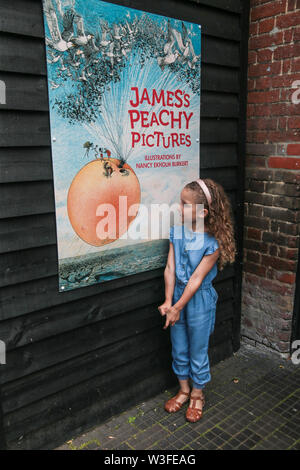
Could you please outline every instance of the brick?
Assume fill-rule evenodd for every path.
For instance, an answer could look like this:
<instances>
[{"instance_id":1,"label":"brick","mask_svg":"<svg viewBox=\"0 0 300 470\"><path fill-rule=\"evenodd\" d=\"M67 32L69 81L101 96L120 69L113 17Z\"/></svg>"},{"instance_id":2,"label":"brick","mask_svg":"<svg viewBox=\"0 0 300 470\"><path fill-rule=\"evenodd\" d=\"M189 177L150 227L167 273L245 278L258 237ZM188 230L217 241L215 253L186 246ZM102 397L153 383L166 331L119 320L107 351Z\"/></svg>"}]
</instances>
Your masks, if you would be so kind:
<instances>
[{"instance_id":1,"label":"brick","mask_svg":"<svg viewBox=\"0 0 300 470\"><path fill-rule=\"evenodd\" d=\"M296 275L291 273L278 273L276 277L277 280L281 282L287 283L293 285L296 281Z\"/></svg>"},{"instance_id":2,"label":"brick","mask_svg":"<svg viewBox=\"0 0 300 470\"><path fill-rule=\"evenodd\" d=\"M257 192L245 191L244 195L245 199L245 201L252 203L259 204L266 206L270 206L274 205L274 196L267 194L262 194Z\"/></svg>"},{"instance_id":3,"label":"brick","mask_svg":"<svg viewBox=\"0 0 300 470\"><path fill-rule=\"evenodd\" d=\"M276 146L273 144L258 144L254 143L252 144L250 143L246 145L246 149L247 153L255 155L258 155L265 156L274 154L276 150Z\"/></svg>"},{"instance_id":4,"label":"brick","mask_svg":"<svg viewBox=\"0 0 300 470\"><path fill-rule=\"evenodd\" d=\"M298 250L296 249L289 249L282 247L278 247L278 256L281 258L295 260L299 259L298 258Z\"/></svg>"},{"instance_id":5,"label":"brick","mask_svg":"<svg viewBox=\"0 0 300 470\"><path fill-rule=\"evenodd\" d=\"M256 179L262 181L272 181L275 179L274 176L274 170L267 168L269 169L260 169L262 168L256 169L257 168L252 169L248 168L246 172L246 178Z\"/></svg>"},{"instance_id":6,"label":"brick","mask_svg":"<svg viewBox=\"0 0 300 470\"><path fill-rule=\"evenodd\" d=\"M266 242L262 241L257 241L249 239L245 239L247 240L244 240L244 248L262 253L268 253L268 246Z\"/></svg>"},{"instance_id":7,"label":"brick","mask_svg":"<svg viewBox=\"0 0 300 470\"><path fill-rule=\"evenodd\" d=\"M288 261L278 258L262 254L261 259L261 264L265 266L270 266L277 270L284 271L292 271L292 272L296 270L296 264L292 261Z\"/></svg>"},{"instance_id":8,"label":"brick","mask_svg":"<svg viewBox=\"0 0 300 470\"><path fill-rule=\"evenodd\" d=\"M288 120L288 127L291 129L298 129L300 126L300 116L296 117L289 117Z\"/></svg>"},{"instance_id":9,"label":"brick","mask_svg":"<svg viewBox=\"0 0 300 470\"><path fill-rule=\"evenodd\" d=\"M278 118L276 116L275 118L263 117L258 118L256 117L257 118L247 120L247 128L250 129L259 129L263 130L266 129L268 130L277 129Z\"/></svg>"},{"instance_id":10,"label":"brick","mask_svg":"<svg viewBox=\"0 0 300 470\"><path fill-rule=\"evenodd\" d=\"M260 254L256 252L247 251L246 260L250 262L256 263L256 264L260 263Z\"/></svg>"},{"instance_id":11,"label":"brick","mask_svg":"<svg viewBox=\"0 0 300 470\"><path fill-rule=\"evenodd\" d=\"M259 24L259 28L258 30L259 34L261 34L269 32L273 29L275 22L275 18L269 18L267 19L266 19L259 21L258 26Z\"/></svg>"},{"instance_id":12,"label":"brick","mask_svg":"<svg viewBox=\"0 0 300 470\"><path fill-rule=\"evenodd\" d=\"M284 35L283 37L284 43L288 43L292 42L294 33L294 31L290 29L291 30L286 30L284 31ZM294 47L294 42L293 45Z\"/></svg>"},{"instance_id":13,"label":"brick","mask_svg":"<svg viewBox=\"0 0 300 470\"><path fill-rule=\"evenodd\" d=\"M259 63L270 62L272 61L273 51L270 49L262 49L257 52L257 62Z\"/></svg>"},{"instance_id":14,"label":"brick","mask_svg":"<svg viewBox=\"0 0 300 470\"><path fill-rule=\"evenodd\" d=\"M288 144L287 147L287 152L286 150L287 155L292 155L299 156L300 158L300 144L298 143L296 144Z\"/></svg>"},{"instance_id":15,"label":"brick","mask_svg":"<svg viewBox=\"0 0 300 470\"><path fill-rule=\"evenodd\" d=\"M256 36L258 33L258 23L252 23L254 22L250 23L249 28L249 37L254 36Z\"/></svg>"},{"instance_id":16,"label":"brick","mask_svg":"<svg viewBox=\"0 0 300 470\"><path fill-rule=\"evenodd\" d=\"M270 245L269 248L269 254L272 256L278 256L278 249L277 245Z\"/></svg>"},{"instance_id":17,"label":"brick","mask_svg":"<svg viewBox=\"0 0 300 470\"><path fill-rule=\"evenodd\" d=\"M296 26L300 24L300 10L296 12L288 13L279 17L276 18L276 24L277 28L281 29L288 28L292 26Z\"/></svg>"},{"instance_id":18,"label":"brick","mask_svg":"<svg viewBox=\"0 0 300 470\"><path fill-rule=\"evenodd\" d=\"M298 238L277 233L271 232L267 231L269 232L263 232L262 234L262 238L263 242L270 243L275 243L275 244L283 246L292 248L296 248L298 244Z\"/></svg>"},{"instance_id":19,"label":"brick","mask_svg":"<svg viewBox=\"0 0 300 470\"><path fill-rule=\"evenodd\" d=\"M257 59L257 52L255 51L249 51L248 56L248 64L255 63Z\"/></svg>"},{"instance_id":20,"label":"brick","mask_svg":"<svg viewBox=\"0 0 300 470\"><path fill-rule=\"evenodd\" d=\"M246 154L246 158L245 162L246 166L251 166L256 168L259 167L265 168L266 166L266 161L265 163L266 158L264 157L255 157L247 155Z\"/></svg>"},{"instance_id":21,"label":"brick","mask_svg":"<svg viewBox=\"0 0 300 470\"><path fill-rule=\"evenodd\" d=\"M300 28L299 26L295 28L294 27L293 34L293 40L294 42L299 41L300 41Z\"/></svg>"},{"instance_id":22,"label":"brick","mask_svg":"<svg viewBox=\"0 0 300 470\"><path fill-rule=\"evenodd\" d=\"M294 59L291 64L291 71L294 72L300 71L300 58L294 58Z\"/></svg>"},{"instance_id":23,"label":"brick","mask_svg":"<svg viewBox=\"0 0 300 470\"><path fill-rule=\"evenodd\" d=\"M251 143L251 142L262 143L266 141L272 141L273 143L285 141L290 141L292 142L300 140L300 129L290 130L288 131L280 129L278 130L249 130L247 134L247 141Z\"/></svg>"},{"instance_id":24,"label":"brick","mask_svg":"<svg viewBox=\"0 0 300 470\"><path fill-rule=\"evenodd\" d=\"M280 169L276 171L274 169L274 175L273 180L276 181L283 181L287 183L291 183L298 184L300 183L300 174L297 172L285 170L284 169L282 170Z\"/></svg>"},{"instance_id":25,"label":"brick","mask_svg":"<svg viewBox=\"0 0 300 470\"><path fill-rule=\"evenodd\" d=\"M250 227L248 227L247 230L247 238L258 240L261 240L261 230Z\"/></svg>"},{"instance_id":26,"label":"brick","mask_svg":"<svg viewBox=\"0 0 300 470\"><path fill-rule=\"evenodd\" d=\"M285 115L290 114L291 104L283 103L274 103L270 105L270 114L273 116L281 116ZM273 153L275 153L274 151Z\"/></svg>"},{"instance_id":27,"label":"brick","mask_svg":"<svg viewBox=\"0 0 300 470\"><path fill-rule=\"evenodd\" d=\"M270 116L271 114L271 108L272 104L256 104L255 106L254 104L254 109L253 116ZM257 88L259 88L258 86Z\"/></svg>"},{"instance_id":28,"label":"brick","mask_svg":"<svg viewBox=\"0 0 300 470\"><path fill-rule=\"evenodd\" d=\"M269 33L261 36L257 36L251 37L250 36L248 46L249 50L256 50L264 48L273 46L280 45L283 43L283 32L281 31L275 34L271 34Z\"/></svg>"},{"instance_id":29,"label":"brick","mask_svg":"<svg viewBox=\"0 0 300 470\"><path fill-rule=\"evenodd\" d=\"M249 190L251 191L258 192L262 193L265 192L266 182L262 181L254 180L249 180Z\"/></svg>"},{"instance_id":30,"label":"brick","mask_svg":"<svg viewBox=\"0 0 300 470\"><path fill-rule=\"evenodd\" d=\"M251 21L255 21L261 18L272 17L281 13L284 13L286 8L286 0L277 0L276 2L272 2L265 4L267 5L262 5L256 6L251 9Z\"/></svg>"},{"instance_id":31,"label":"brick","mask_svg":"<svg viewBox=\"0 0 300 470\"><path fill-rule=\"evenodd\" d=\"M299 197L300 195L300 185L290 184L286 184L288 183L281 181L283 182L267 182L265 187L265 191L268 193L279 195L284 195L293 197Z\"/></svg>"},{"instance_id":32,"label":"brick","mask_svg":"<svg viewBox=\"0 0 300 470\"><path fill-rule=\"evenodd\" d=\"M273 77L270 76L266 77L256 78L255 81L256 87L256 91L263 90L267 90L271 88L272 86L272 78Z\"/></svg>"},{"instance_id":33,"label":"brick","mask_svg":"<svg viewBox=\"0 0 300 470\"><path fill-rule=\"evenodd\" d=\"M300 55L300 44L298 43L297 43L289 45L279 46L274 50L274 60L278 60L289 57L296 57Z\"/></svg>"},{"instance_id":34,"label":"brick","mask_svg":"<svg viewBox=\"0 0 300 470\"><path fill-rule=\"evenodd\" d=\"M284 59L282 62L282 74L284 74L291 73L292 69L292 63L294 60L293 58L293 61L290 59Z\"/></svg>"},{"instance_id":35,"label":"brick","mask_svg":"<svg viewBox=\"0 0 300 470\"><path fill-rule=\"evenodd\" d=\"M290 339L291 334L290 330L289 332L282 331L280 332L279 330L278 334L278 338L282 341L289 341Z\"/></svg>"},{"instance_id":36,"label":"brick","mask_svg":"<svg viewBox=\"0 0 300 470\"><path fill-rule=\"evenodd\" d=\"M298 226L297 224L287 223L276 221L271 221L271 228L270 228L272 232L276 232L291 235L297 235L298 233Z\"/></svg>"},{"instance_id":37,"label":"brick","mask_svg":"<svg viewBox=\"0 0 300 470\"><path fill-rule=\"evenodd\" d=\"M285 208L271 207L263 207L263 216L274 220L278 220L290 222L297 222L297 217L298 219L296 212Z\"/></svg>"},{"instance_id":38,"label":"brick","mask_svg":"<svg viewBox=\"0 0 300 470\"><path fill-rule=\"evenodd\" d=\"M270 169L271 168L281 168L288 169L299 170L300 166L300 158L294 158L282 157L272 156L274 157L269 157L267 163Z\"/></svg>"},{"instance_id":39,"label":"brick","mask_svg":"<svg viewBox=\"0 0 300 470\"><path fill-rule=\"evenodd\" d=\"M270 91L252 92L248 93L248 102L251 103L269 103L274 102L279 100L279 90L272 90Z\"/></svg>"},{"instance_id":40,"label":"brick","mask_svg":"<svg viewBox=\"0 0 300 470\"><path fill-rule=\"evenodd\" d=\"M300 137L300 129L297 129L293 130L288 130L290 131L283 130L273 131L275 130L265 131L261 131L259 135L260 138L269 140L273 142L292 141L299 141Z\"/></svg>"},{"instance_id":41,"label":"brick","mask_svg":"<svg viewBox=\"0 0 300 470\"><path fill-rule=\"evenodd\" d=\"M297 80L300 80L300 73L296 73L292 74L289 74L289 76L284 75L286 74L270 77L270 86L275 88L278 87L285 87L292 88L293 82ZM291 101L290 106L294 105Z\"/></svg>"},{"instance_id":42,"label":"brick","mask_svg":"<svg viewBox=\"0 0 300 470\"><path fill-rule=\"evenodd\" d=\"M300 209L300 198L293 197L281 196L274 195L273 197L272 195L273 200L273 204L274 206L278 206L296 210Z\"/></svg>"},{"instance_id":43,"label":"brick","mask_svg":"<svg viewBox=\"0 0 300 470\"><path fill-rule=\"evenodd\" d=\"M279 61L271 63L266 63L250 64L248 68L248 77L256 77L261 78L259 77L270 75L277 75L281 73L281 63L282 62ZM268 92L272 94L272 91Z\"/></svg>"},{"instance_id":44,"label":"brick","mask_svg":"<svg viewBox=\"0 0 300 470\"><path fill-rule=\"evenodd\" d=\"M266 274L266 268L263 266L256 264L248 262L245 262L243 266L245 272L247 272L247 271L260 276L265 276Z\"/></svg>"}]
</instances>

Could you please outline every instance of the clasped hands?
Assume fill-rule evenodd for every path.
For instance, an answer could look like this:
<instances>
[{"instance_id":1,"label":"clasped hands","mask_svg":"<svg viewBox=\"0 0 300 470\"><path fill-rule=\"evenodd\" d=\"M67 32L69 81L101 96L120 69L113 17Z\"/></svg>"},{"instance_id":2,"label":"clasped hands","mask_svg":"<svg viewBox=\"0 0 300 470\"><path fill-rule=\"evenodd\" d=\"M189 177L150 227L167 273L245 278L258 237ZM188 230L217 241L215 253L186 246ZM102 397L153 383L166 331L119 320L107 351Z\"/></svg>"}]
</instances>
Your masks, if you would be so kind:
<instances>
[{"instance_id":1,"label":"clasped hands","mask_svg":"<svg viewBox=\"0 0 300 470\"><path fill-rule=\"evenodd\" d=\"M164 302L163 304L158 307L158 309L162 316L166 315L166 321L165 325L162 329L166 329L169 325L174 326L175 322L179 320L180 316L180 310L169 302Z\"/></svg>"}]
</instances>

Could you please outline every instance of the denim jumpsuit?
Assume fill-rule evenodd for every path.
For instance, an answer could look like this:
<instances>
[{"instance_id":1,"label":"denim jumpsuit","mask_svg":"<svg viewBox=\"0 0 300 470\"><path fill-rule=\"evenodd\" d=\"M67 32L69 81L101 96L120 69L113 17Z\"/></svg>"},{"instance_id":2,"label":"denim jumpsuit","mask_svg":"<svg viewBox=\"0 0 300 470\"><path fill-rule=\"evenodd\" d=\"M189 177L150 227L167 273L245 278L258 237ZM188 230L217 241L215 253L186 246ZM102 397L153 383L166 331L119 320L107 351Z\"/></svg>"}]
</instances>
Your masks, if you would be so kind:
<instances>
[{"instance_id":1,"label":"denim jumpsuit","mask_svg":"<svg viewBox=\"0 0 300 470\"><path fill-rule=\"evenodd\" d=\"M172 348L172 367L174 372L180 380L192 378L194 388L203 388L211 379L208 352L209 337L214 331L218 295L211 283L218 271L217 261L203 280L198 290L180 312L180 318L170 329ZM175 225L170 228L170 240L174 245L176 275L172 306L180 299L190 277L202 259L204 255L212 254L219 246L218 241L211 235L206 232L193 232L183 225Z\"/></svg>"}]
</instances>

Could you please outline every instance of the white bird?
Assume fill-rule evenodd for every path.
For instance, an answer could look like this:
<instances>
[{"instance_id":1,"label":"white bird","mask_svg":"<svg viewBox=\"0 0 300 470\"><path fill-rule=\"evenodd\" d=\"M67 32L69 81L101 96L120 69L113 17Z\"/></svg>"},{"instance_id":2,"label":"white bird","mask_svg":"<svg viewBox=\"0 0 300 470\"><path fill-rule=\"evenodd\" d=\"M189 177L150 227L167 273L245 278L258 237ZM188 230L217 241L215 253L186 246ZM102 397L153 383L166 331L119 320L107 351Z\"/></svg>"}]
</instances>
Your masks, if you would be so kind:
<instances>
[{"instance_id":1,"label":"white bird","mask_svg":"<svg viewBox=\"0 0 300 470\"><path fill-rule=\"evenodd\" d=\"M86 45L91 38L92 37L90 34L86 35L84 29L83 19L81 15L76 14L76 15L74 19L75 24L76 22L77 36L71 38L71 42L77 46L81 46Z\"/></svg>"},{"instance_id":2,"label":"white bird","mask_svg":"<svg viewBox=\"0 0 300 470\"><path fill-rule=\"evenodd\" d=\"M177 50L173 53L169 54L164 57L157 57L157 61L162 70L164 70L165 65L168 65L173 63L176 61L180 54Z\"/></svg>"},{"instance_id":3,"label":"white bird","mask_svg":"<svg viewBox=\"0 0 300 470\"><path fill-rule=\"evenodd\" d=\"M97 32L96 39L96 44L103 48L107 47L110 43L110 41L107 37L108 31L110 34L110 31L105 24L102 24L100 25L102 33L100 38L99 32L98 34Z\"/></svg>"},{"instance_id":4,"label":"white bird","mask_svg":"<svg viewBox=\"0 0 300 470\"><path fill-rule=\"evenodd\" d=\"M173 46L175 42L175 38L173 37L170 22L170 20L168 20L168 33L167 42L164 46L164 51L165 55L167 55L171 53Z\"/></svg>"},{"instance_id":5,"label":"white bird","mask_svg":"<svg viewBox=\"0 0 300 470\"><path fill-rule=\"evenodd\" d=\"M61 59L62 56L61 55L57 55L57 56L52 52L50 52L50 56L52 57L52 60L49 60L47 57L47 62L50 63L55 63L60 59Z\"/></svg>"},{"instance_id":6,"label":"white bird","mask_svg":"<svg viewBox=\"0 0 300 470\"><path fill-rule=\"evenodd\" d=\"M187 29L182 21L182 34L174 28L171 28L171 32L177 43L183 57L187 57L189 53L189 48L190 46Z\"/></svg>"},{"instance_id":7,"label":"white bird","mask_svg":"<svg viewBox=\"0 0 300 470\"><path fill-rule=\"evenodd\" d=\"M60 56L61 67L58 69L61 71L63 71L67 69L67 68L64 64L63 58L61 57Z\"/></svg>"},{"instance_id":8,"label":"white bird","mask_svg":"<svg viewBox=\"0 0 300 470\"><path fill-rule=\"evenodd\" d=\"M59 87L61 85L54 83L56 82L54 82L50 80L51 88L51 89L55 89Z\"/></svg>"},{"instance_id":9,"label":"white bird","mask_svg":"<svg viewBox=\"0 0 300 470\"><path fill-rule=\"evenodd\" d=\"M121 38L120 34L119 33L120 27L116 24L114 24L113 27L113 36L115 40L120 40Z\"/></svg>"},{"instance_id":10,"label":"white bird","mask_svg":"<svg viewBox=\"0 0 300 470\"><path fill-rule=\"evenodd\" d=\"M111 62L112 68L114 67L114 60L116 56L114 53L114 50L115 46L114 42L110 42L112 43L110 44L108 52L105 52L104 55L105 55L109 58Z\"/></svg>"},{"instance_id":11,"label":"white bird","mask_svg":"<svg viewBox=\"0 0 300 470\"><path fill-rule=\"evenodd\" d=\"M46 44L50 47L60 52L64 52L74 46L73 45L72 42L67 41L62 38L59 28L58 23L57 17L51 0L44 0L44 10L51 37L51 40L46 36Z\"/></svg>"}]
</instances>

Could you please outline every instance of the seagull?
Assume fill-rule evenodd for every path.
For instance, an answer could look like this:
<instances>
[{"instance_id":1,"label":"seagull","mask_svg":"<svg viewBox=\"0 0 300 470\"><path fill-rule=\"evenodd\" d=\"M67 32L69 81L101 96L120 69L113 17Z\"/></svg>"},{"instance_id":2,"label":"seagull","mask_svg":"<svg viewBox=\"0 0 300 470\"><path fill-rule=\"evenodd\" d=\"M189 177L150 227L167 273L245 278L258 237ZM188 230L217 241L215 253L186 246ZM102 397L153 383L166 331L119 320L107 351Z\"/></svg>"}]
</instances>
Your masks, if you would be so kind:
<instances>
[{"instance_id":1,"label":"seagull","mask_svg":"<svg viewBox=\"0 0 300 470\"><path fill-rule=\"evenodd\" d=\"M119 33L120 27L116 24L114 24L113 27L113 38L116 40L120 40L121 38L120 34Z\"/></svg>"},{"instance_id":2,"label":"seagull","mask_svg":"<svg viewBox=\"0 0 300 470\"><path fill-rule=\"evenodd\" d=\"M81 46L86 45L92 36L90 34L88 35L85 34L84 29L83 19L81 15L76 14L74 21L76 23L77 31L77 36L71 38L71 42L75 45L77 46Z\"/></svg>"},{"instance_id":3,"label":"seagull","mask_svg":"<svg viewBox=\"0 0 300 470\"><path fill-rule=\"evenodd\" d=\"M164 70L165 65L168 65L173 63L176 61L180 54L179 51L175 50L175 52L169 54L164 57L157 57L157 61L159 66L160 66L161 70Z\"/></svg>"},{"instance_id":4,"label":"seagull","mask_svg":"<svg viewBox=\"0 0 300 470\"><path fill-rule=\"evenodd\" d=\"M107 39L107 35L109 31L110 32L109 28L104 24L102 24L100 25L102 33L101 38L98 32L96 36L96 44L101 47L103 48L107 47L110 43L110 40Z\"/></svg>"},{"instance_id":5,"label":"seagull","mask_svg":"<svg viewBox=\"0 0 300 470\"><path fill-rule=\"evenodd\" d=\"M170 20L168 20L168 35L167 42L164 46L164 51L165 55L167 55L171 53L173 46L175 42L175 38L173 37L172 39L172 31L170 23Z\"/></svg>"},{"instance_id":6,"label":"seagull","mask_svg":"<svg viewBox=\"0 0 300 470\"><path fill-rule=\"evenodd\" d=\"M74 10L70 9L63 14L63 31L61 35L63 40L69 41L74 35L74 31L73 24L75 16L75 14Z\"/></svg>"},{"instance_id":7,"label":"seagull","mask_svg":"<svg viewBox=\"0 0 300 470\"><path fill-rule=\"evenodd\" d=\"M182 23L182 34L174 28L170 28L173 36L174 37L183 56L183 57L187 57L189 53L189 49L190 43L187 30L183 22Z\"/></svg>"},{"instance_id":8,"label":"seagull","mask_svg":"<svg viewBox=\"0 0 300 470\"><path fill-rule=\"evenodd\" d=\"M51 89L55 89L59 87L61 85L54 83L56 82L54 82L50 80L51 88Z\"/></svg>"},{"instance_id":9,"label":"seagull","mask_svg":"<svg viewBox=\"0 0 300 470\"><path fill-rule=\"evenodd\" d=\"M111 64L113 69L114 65L114 60L116 56L114 53L114 50L115 46L114 41L113 43L112 41L109 47L109 51L104 53L106 54L105 55L110 58Z\"/></svg>"},{"instance_id":10,"label":"seagull","mask_svg":"<svg viewBox=\"0 0 300 470\"><path fill-rule=\"evenodd\" d=\"M95 53L100 50L95 46L93 37L91 37L88 41L88 43L84 46L83 47L83 52L86 62L84 67L83 68L84 71L91 63L95 57Z\"/></svg>"},{"instance_id":11,"label":"seagull","mask_svg":"<svg viewBox=\"0 0 300 470\"><path fill-rule=\"evenodd\" d=\"M200 58L200 54L198 55L196 55L192 44L192 42L189 38L190 46L190 50L192 58L188 63L190 67L191 68L195 68L195 62Z\"/></svg>"},{"instance_id":12,"label":"seagull","mask_svg":"<svg viewBox=\"0 0 300 470\"><path fill-rule=\"evenodd\" d=\"M61 55L57 55L57 56L52 52L50 52L50 56L52 57L52 60L49 60L47 57L47 62L50 63L55 63L60 59L61 59L62 56Z\"/></svg>"},{"instance_id":13,"label":"seagull","mask_svg":"<svg viewBox=\"0 0 300 470\"><path fill-rule=\"evenodd\" d=\"M49 29L51 38L46 37L46 44L50 47L60 52L64 52L74 46L72 43L63 39L59 29L57 17L51 0L44 0L44 10Z\"/></svg>"},{"instance_id":14,"label":"seagull","mask_svg":"<svg viewBox=\"0 0 300 470\"><path fill-rule=\"evenodd\" d=\"M61 67L58 69L61 71L67 70L67 68L64 64L63 58L61 57L60 56Z\"/></svg>"},{"instance_id":15,"label":"seagull","mask_svg":"<svg viewBox=\"0 0 300 470\"><path fill-rule=\"evenodd\" d=\"M61 0L55 0L57 7L58 10L62 18L64 15L62 8L61 1Z\"/></svg>"}]
</instances>

